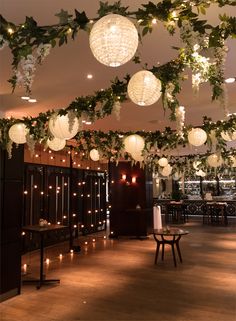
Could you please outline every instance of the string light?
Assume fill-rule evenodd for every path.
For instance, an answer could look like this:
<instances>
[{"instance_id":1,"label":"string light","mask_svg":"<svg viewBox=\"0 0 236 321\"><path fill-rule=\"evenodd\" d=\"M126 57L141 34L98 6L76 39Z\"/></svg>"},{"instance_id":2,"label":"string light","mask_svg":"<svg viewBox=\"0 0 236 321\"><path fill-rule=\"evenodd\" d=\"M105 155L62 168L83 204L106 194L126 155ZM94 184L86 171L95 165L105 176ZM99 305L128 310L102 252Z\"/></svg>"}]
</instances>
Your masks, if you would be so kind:
<instances>
[{"instance_id":1,"label":"string light","mask_svg":"<svg viewBox=\"0 0 236 321\"><path fill-rule=\"evenodd\" d=\"M48 257L45 261L47 265L50 263L50 259Z\"/></svg>"}]
</instances>

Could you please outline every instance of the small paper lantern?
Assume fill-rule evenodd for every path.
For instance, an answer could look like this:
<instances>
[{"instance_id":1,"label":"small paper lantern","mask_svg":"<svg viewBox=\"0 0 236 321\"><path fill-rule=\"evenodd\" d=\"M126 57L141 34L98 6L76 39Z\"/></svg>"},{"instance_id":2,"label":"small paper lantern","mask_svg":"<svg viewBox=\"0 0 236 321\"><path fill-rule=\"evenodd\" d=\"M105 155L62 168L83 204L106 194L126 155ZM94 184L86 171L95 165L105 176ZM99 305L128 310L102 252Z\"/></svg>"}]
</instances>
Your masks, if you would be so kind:
<instances>
[{"instance_id":1,"label":"small paper lantern","mask_svg":"<svg viewBox=\"0 0 236 321\"><path fill-rule=\"evenodd\" d=\"M56 151L62 150L65 146L66 144L66 140L64 139L62 139L54 137L52 140L48 139L47 142L47 144L51 150Z\"/></svg>"},{"instance_id":2,"label":"small paper lantern","mask_svg":"<svg viewBox=\"0 0 236 321\"><path fill-rule=\"evenodd\" d=\"M76 116L73 120L73 124L70 129L70 124L68 114L60 116L61 115L59 115L51 117L49 121L49 128L54 137L62 139L70 139L74 137L77 133L79 129L79 122L77 117Z\"/></svg>"},{"instance_id":3,"label":"small paper lantern","mask_svg":"<svg viewBox=\"0 0 236 321\"><path fill-rule=\"evenodd\" d=\"M97 21L92 28L89 38L89 42L91 50L95 58L101 63L107 66L116 67L122 65L131 60L135 53L137 49L138 45L138 33L136 28L132 22L127 18L123 16L116 14L108 14Z\"/></svg>"},{"instance_id":4,"label":"small paper lantern","mask_svg":"<svg viewBox=\"0 0 236 321\"><path fill-rule=\"evenodd\" d=\"M142 70L134 74L129 81L127 91L130 98L134 103L140 106L146 106L154 104L160 97L161 95L161 83L159 79L151 72L146 70Z\"/></svg>"},{"instance_id":5,"label":"small paper lantern","mask_svg":"<svg viewBox=\"0 0 236 321\"><path fill-rule=\"evenodd\" d=\"M195 146L199 146L203 145L206 141L207 140L207 136L206 132L203 129L199 128L193 128L189 131L188 136L188 140L191 145Z\"/></svg>"},{"instance_id":6,"label":"small paper lantern","mask_svg":"<svg viewBox=\"0 0 236 321\"><path fill-rule=\"evenodd\" d=\"M228 131L224 132L221 132L221 136L224 140L229 142L235 140L236 138L236 131L231 132L227 132Z\"/></svg>"},{"instance_id":7,"label":"small paper lantern","mask_svg":"<svg viewBox=\"0 0 236 321\"><path fill-rule=\"evenodd\" d=\"M142 151L145 145L145 141L144 140L140 135L135 134L127 136L124 140L124 145L125 151L131 154L131 155L140 154Z\"/></svg>"},{"instance_id":8,"label":"small paper lantern","mask_svg":"<svg viewBox=\"0 0 236 321\"><path fill-rule=\"evenodd\" d=\"M205 177L206 175L206 173L202 170L198 170L200 171L196 171L196 175L198 176Z\"/></svg>"},{"instance_id":9,"label":"small paper lantern","mask_svg":"<svg viewBox=\"0 0 236 321\"><path fill-rule=\"evenodd\" d=\"M94 161L99 161L100 157L99 153L97 149L92 149L89 154L90 154L90 158Z\"/></svg>"},{"instance_id":10,"label":"small paper lantern","mask_svg":"<svg viewBox=\"0 0 236 321\"><path fill-rule=\"evenodd\" d=\"M194 161L193 164L193 168L196 170L198 170L198 168L201 163L200 161Z\"/></svg>"},{"instance_id":11,"label":"small paper lantern","mask_svg":"<svg viewBox=\"0 0 236 321\"><path fill-rule=\"evenodd\" d=\"M217 168L216 167L222 166L221 165L223 164L223 160L222 157L216 154L213 154L207 157L207 161L209 165L209 166Z\"/></svg>"},{"instance_id":12,"label":"small paper lantern","mask_svg":"<svg viewBox=\"0 0 236 321\"><path fill-rule=\"evenodd\" d=\"M168 161L167 158L163 157L158 160L158 164L162 167L164 167L168 165Z\"/></svg>"},{"instance_id":13,"label":"small paper lantern","mask_svg":"<svg viewBox=\"0 0 236 321\"><path fill-rule=\"evenodd\" d=\"M173 180L177 181L178 180L182 177L182 174L178 172L175 172L173 175Z\"/></svg>"},{"instance_id":14,"label":"small paper lantern","mask_svg":"<svg viewBox=\"0 0 236 321\"><path fill-rule=\"evenodd\" d=\"M170 175L172 171L172 168L169 164L163 168L160 172L163 176L169 176Z\"/></svg>"},{"instance_id":15,"label":"small paper lantern","mask_svg":"<svg viewBox=\"0 0 236 321\"><path fill-rule=\"evenodd\" d=\"M12 141L17 144L22 144L26 143L26 136L28 133L29 132L24 123L17 123L13 125L12 125L9 130L9 136Z\"/></svg>"}]
</instances>

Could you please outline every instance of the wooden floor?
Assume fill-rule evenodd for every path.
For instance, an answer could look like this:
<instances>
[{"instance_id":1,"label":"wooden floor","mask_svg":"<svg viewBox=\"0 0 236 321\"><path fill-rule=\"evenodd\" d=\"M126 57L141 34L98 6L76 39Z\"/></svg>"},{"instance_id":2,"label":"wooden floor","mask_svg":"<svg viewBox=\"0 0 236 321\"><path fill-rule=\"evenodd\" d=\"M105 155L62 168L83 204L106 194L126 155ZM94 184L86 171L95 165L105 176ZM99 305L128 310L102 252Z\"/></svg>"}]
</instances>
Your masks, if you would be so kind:
<instances>
[{"instance_id":1,"label":"wooden floor","mask_svg":"<svg viewBox=\"0 0 236 321\"><path fill-rule=\"evenodd\" d=\"M183 264L178 264L175 269L170 249L167 250L165 259L154 266L155 242L151 236L145 240L141 240L125 238L115 239L103 239L102 235L96 236L96 242L92 243L92 237L86 238L88 245L83 245L85 239L81 237L82 250L80 254L70 254L66 243L46 249L46 256L50 258L50 263L46 265L47 277L61 278L60 285L43 286L40 290L36 290L35 285L23 285L22 294L2 303L0 321L56 321L99 320L149 320L172 321L236 321L236 228L234 224L227 227L204 226L199 222L189 222L185 228L189 229L190 234L182 238L180 243L183 259ZM38 251L23 256L22 264L27 264L27 277L37 277L39 261ZM58 258L60 253L64 254L62 259Z\"/></svg>"}]
</instances>

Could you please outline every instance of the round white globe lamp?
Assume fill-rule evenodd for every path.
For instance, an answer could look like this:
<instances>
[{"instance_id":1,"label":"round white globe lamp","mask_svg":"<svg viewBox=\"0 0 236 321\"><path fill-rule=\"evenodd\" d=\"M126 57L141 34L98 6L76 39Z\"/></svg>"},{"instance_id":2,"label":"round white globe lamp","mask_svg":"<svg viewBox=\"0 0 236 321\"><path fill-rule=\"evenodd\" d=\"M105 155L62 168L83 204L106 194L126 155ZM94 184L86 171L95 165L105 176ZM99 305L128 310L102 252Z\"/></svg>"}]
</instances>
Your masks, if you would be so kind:
<instances>
[{"instance_id":1,"label":"round white globe lamp","mask_svg":"<svg viewBox=\"0 0 236 321\"><path fill-rule=\"evenodd\" d=\"M18 144L22 144L26 143L26 135L27 135L29 131L24 123L17 123L13 125L10 128L8 133L10 138L14 143Z\"/></svg>"},{"instance_id":2,"label":"round white globe lamp","mask_svg":"<svg viewBox=\"0 0 236 321\"><path fill-rule=\"evenodd\" d=\"M145 143L144 138L139 135L135 134L127 136L124 140L124 147L125 151L131 154L131 155L140 154L141 154L142 151L145 145Z\"/></svg>"},{"instance_id":3,"label":"round white globe lamp","mask_svg":"<svg viewBox=\"0 0 236 321\"><path fill-rule=\"evenodd\" d=\"M164 167L168 165L168 159L164 157L163 157L159 159L158 162L159 166Z\"/></svg>"},{"instance_id":4,"label":"round white globe lamp","mask_svg":"<svg viewBox=\"0 0 236 321\"><path fill-rule=\"evenodd\" d=\"M64 139L62 139L54 137L52 140L48 139L47 142L48 147L52 150L54 151L58 151L63 149L64 148L66 144L66 140Z\"/></svg>"},{"instance_id":5,"label":"round white globe lamp","mask_svg":"<svg viewBox=\"0 0 236 321\"><path fill-rule=\"evenodd\" d=\"M207 136L206 132L203 129L199 128L193 128L189 131L188 136L188 140L191 145L195 146L199 146L203 145L206 141L207 140Z\"/></svg>"},{"instance_id":6,"label":"round white globe lamp","mask_svg":"<svg viewBox=\"0 0 236 321\"><path fill-rule=\"evenodd\" d=\"M135 53L137 49L139 40L138 39L138 33L136 28L132 22L127 18L123 16L116 14L108 14L97 21L92 28L89 38L89 42L91 50L95 58L101 63L107 66L116 67L122 65L131 60Z\"/></svg>"},{"instance_id":7,"label":"round white globe lamp","mask_svg":"<svg viewBox=\"0 0 236 321\"><path fill-rule=\"evenodd\" d=\"M142 70L133 75L129 81L127 91L130 99L136 104L140 106L146 106L154 104L160 97L161 95L161 81L151 72L146 70Z\"/></svg>"},{"instance_id":8,"label":"round white globe lamp","mask_svg":"<svg viewBox=\"0 0 236 321\"><path fill-rule=\"evenodd\" d=\"M62 139L70 139L74 137L78 132L79 128L79 122L77 117L76 116L73 120L73 124L74 125L70 126L68 114L64 115L61 115L63 116L57 115L55 118L54 116L49 119L49 128L54 137Z\"/></svg>"},{"instance_id":9,"label":"round white globe lamp","mask_svg":"<svg viewBox=\"0 0 236 321\"><path fill-rule=\"evenodd\" d=\"M214 168L219 167L223 164L223 160L222 157L216 154L212 154L208 156L207 159L207 164L208 162L209 166L214 167Z\"/></svg>"},{"instance_id":10,"label":"round white globe lamp","mask_svg":"<svg viewBox=\"0 0 236 321\"><path fill-rule=\"evenodd\" d=\"M172 168L169 164L163 168L160 172L163 176L169 176L170 175L172 171Z\"/></svg>"},{"instance_id":11,"label":"round white globe lamp","mask_svg":"<svg viewBox=\"0 0 236 321\"><path fill-rule=\"evenodd\" d=\"M89 152L90 158L94 161L99 161L100 157L99 153L97 149L94 149L90 150L90 154Z\"/></svg>"}]
</instances>

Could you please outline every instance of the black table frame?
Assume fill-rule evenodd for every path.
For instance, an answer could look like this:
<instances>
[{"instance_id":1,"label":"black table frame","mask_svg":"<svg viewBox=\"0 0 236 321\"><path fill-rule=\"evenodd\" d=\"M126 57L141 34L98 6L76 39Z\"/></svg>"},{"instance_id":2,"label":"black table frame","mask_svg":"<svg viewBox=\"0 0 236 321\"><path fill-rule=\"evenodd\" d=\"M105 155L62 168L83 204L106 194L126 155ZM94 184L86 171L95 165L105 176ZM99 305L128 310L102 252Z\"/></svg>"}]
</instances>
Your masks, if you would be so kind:
<instances>
[{"instance_id":1,"label":"black table frame","mask_svg":"<svg viewBox=\"0 0 236 321\"><path fill-rule=\"evenodd\" d=\"M181 263L183 262L179 244L180 238L181 240L182 235L186 235L190 233L188 231L174 228L171 228L168 233L165 229L153 231L153 235L155 240L157 244L155 256L154 264L157 264L158 255L159 253L160 245L162 245L162 262L164 259L164 254L165 244L171 245L173 258L175 268L177 265L175 251L175 247L176 245L177 252ZM167 239L164 237L170 237L171 235L172 239ZM157 238L157 236L161 236L161 240Z\"/></svg>"},{"instance_id":2,"label":"black table frame","mask_svg":"<svg viewBox=\"0 0 236 321\"><path fill-rule=\"evenodd\" d=\"M25 232L36 233L40 235L40 274L39 279L27 280L22 280L23 284L26 283L37 283L36 289L40 289L42 285L44 285L54 283L60 283L60 279L46 279L44 273L44 238L45 234L58 230L67 228L66 226L58 225L50 225L43 227L42 227L38 225L31 225L27 226L24 226L21 230Z\"/></svg>"}]
</instances>

